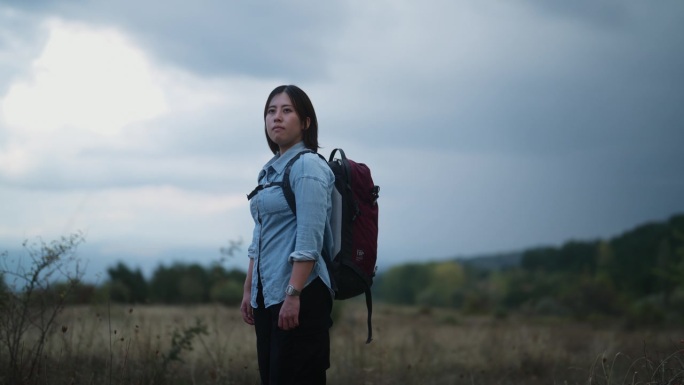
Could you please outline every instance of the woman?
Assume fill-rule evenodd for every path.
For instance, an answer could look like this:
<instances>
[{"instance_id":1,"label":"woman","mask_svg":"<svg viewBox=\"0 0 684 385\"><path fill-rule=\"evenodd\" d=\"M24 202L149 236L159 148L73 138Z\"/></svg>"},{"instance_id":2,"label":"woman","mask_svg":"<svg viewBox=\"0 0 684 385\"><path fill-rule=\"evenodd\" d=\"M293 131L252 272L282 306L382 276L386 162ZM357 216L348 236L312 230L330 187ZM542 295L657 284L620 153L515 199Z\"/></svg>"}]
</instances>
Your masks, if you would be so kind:
<instances>
[{"instance_id":1,"label":"woman","mask_svg":"<svg viewBox=\"0 0 684 385\"><path fill-rule=\"evenodd\" d=\"M248 251L250 261L244 288L241 310L244 322L255 326L259 368L262 384L326 384L326 370L329 366L329 329L332 324L331 314L333 294L327 268L321 254L323 250L331 251L332 241L330 218L332 209L331 194L334 183L334 175L326 163L315 153L318 149L318 126L314 107L305 92L293 85L275 87L267 99L264 111L265 131L268 144L275 156L259 172L257 193L250 200L250 210L255 223L252 242ZM295 197L296 215L289 206L280 187L287 163L301 152L309 150L313 152L303 154L291 165L289 178Z\"/></svg>"}]
</instances>

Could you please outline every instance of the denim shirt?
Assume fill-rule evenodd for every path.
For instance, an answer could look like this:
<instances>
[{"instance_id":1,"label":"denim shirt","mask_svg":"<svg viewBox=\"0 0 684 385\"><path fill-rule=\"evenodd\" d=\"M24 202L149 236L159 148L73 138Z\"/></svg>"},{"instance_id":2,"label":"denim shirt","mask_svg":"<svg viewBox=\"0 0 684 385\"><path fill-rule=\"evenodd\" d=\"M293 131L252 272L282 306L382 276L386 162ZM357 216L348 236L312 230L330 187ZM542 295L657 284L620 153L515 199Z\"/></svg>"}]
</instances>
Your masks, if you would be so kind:
<instances>
[{"instance_id":1,"label":"denim shirt","mask_svg":"<svg viewBox=\"0 0 684 385\"><path fill-rule=\"evenodd\" d=\"M334 184L334 175L326 163L316 153L304 154L291 166L290 179L296 202L297 216L294 215L287 202L280 186L273 186L264 188L250 200L250 210L255 224L252 241L248 250L248 257L254 260L251 291L251 306L257 308L257 284L260 276L265 307L283 302L285 298L285 291L290 279L293 261L316 261L305 286L318 277L330 288L330 278L321 252L325 246L328 251L332 251L332 232L330 222L332 207L331 195ZM258 177L259 185L282 181L286 163L306 148L301 141L292 147L282 155L278 154L265 164Z\"/></svg>"}]
</instances>

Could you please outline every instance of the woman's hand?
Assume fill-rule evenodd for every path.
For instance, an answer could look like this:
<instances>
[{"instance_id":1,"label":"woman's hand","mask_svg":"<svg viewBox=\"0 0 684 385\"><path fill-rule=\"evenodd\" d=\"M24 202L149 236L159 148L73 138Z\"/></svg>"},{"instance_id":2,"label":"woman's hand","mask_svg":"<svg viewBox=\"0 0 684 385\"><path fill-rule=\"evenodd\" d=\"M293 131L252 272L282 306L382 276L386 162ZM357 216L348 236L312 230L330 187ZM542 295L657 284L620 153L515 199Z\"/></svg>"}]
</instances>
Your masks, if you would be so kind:
<instances>
[{"instance_id":1,"label":"woman's hand","mask_svg":"<svg viewBox=\"0 0 684 385\"><path fill-rule=\"evenodd\" d=\"M254 325L253 309L251 305L251 291L247 290L243 290L243 297L241 305L241 311L244 322L250 325Z\"/></svg>"},{"instance_id":2,"label":"woman's hand","mask_svg":"<svg viewBox=\"0 0 684 385\"><path fill-rule=\"evenodd\" d=\"M278 327L283 330L291 330L299 326L300 296L291 296L287 295L283 304L280 310L278 322Z\"/></svg>"}]
</instances>

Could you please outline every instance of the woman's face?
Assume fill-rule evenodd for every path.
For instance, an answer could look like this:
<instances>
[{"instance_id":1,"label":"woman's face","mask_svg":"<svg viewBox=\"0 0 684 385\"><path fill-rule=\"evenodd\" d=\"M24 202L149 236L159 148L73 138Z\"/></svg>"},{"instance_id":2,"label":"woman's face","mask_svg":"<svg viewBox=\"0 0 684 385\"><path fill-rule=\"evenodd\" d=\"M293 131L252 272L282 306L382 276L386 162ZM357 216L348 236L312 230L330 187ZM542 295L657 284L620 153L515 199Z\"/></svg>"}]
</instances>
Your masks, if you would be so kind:
<instances>
[{"instance_id":1,"label":"woman's face","mask_svg":"<svg viewBox=\"0 0 684 385\"><path fill-rule=\"evenodd\" d=\"M302 141L303 135L303 131L308 128L309 120L303 122L295 110L288 95L284 92L274 96L270 102L266 113L265 122L267 133L270 139L279 146L280 154L284 153L294 145Z\"/></svg>"}]
</instances>

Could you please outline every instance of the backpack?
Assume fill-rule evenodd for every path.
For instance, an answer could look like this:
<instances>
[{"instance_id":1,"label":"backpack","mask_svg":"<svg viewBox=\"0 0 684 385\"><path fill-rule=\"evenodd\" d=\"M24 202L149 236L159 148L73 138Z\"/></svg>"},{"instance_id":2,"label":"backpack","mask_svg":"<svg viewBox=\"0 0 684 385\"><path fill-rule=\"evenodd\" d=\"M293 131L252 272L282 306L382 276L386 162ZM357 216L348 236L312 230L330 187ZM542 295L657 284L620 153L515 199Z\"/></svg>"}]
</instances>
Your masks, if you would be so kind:
<instances>
[{"instance_id":1,"label":"backpack","mask_svg":"<svg viewBox=\"0 0 684 385\"><path fill-rule=\"evenodd\" d=\"M368 316L367 320L368 336L366 343L370 343L372 339L372 301L371 288L377 268L378 207L377 202L380 188L372 180L370 169L364 164L348 159L342 149L333 149L328 160L318 154L330 167L335 177L335 187L332 193L332 211L331 226L333 234L333 257L329 256L325 250L322 254L328 268L336 300L345 300L365 293ZM299 153L286 165L282 182L271 183L270 185L280 185L290 208L296 216L296 203L289 177L292 164L302 155L314 151L306 150ZM259 186L247 196L249 200L263 187ZM336 160L335 155L339 150L340 158Z\"/></svg>"}]
</instances>

